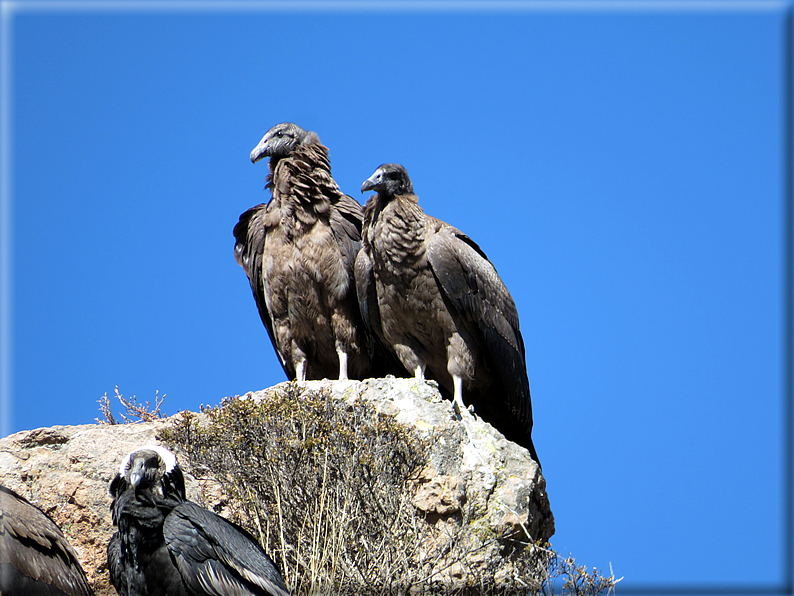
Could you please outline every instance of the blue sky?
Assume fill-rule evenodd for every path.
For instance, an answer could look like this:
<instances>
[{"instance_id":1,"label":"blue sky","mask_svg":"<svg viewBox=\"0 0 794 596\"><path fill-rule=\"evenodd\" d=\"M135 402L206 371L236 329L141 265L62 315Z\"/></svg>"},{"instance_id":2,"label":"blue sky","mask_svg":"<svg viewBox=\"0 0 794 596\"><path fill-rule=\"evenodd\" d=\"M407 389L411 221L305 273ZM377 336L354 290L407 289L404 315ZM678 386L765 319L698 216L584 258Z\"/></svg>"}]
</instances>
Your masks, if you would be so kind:
<instances>
[{"instance_id":1,"label":"blue sky","mask_svg":"<svg viewBox=\"0 0 794 596\"><path fill-rule=\"evenodd\" d=\"M115 389L144 401L165 393L165 413L220 403L221 398L271 386L285 379L257 313L244 272L234 262L232 228L241 211L270 198L263 188L268 166L249 163L248 154L271 125L288 120L315 131L330 149L334 176L342 189L363 202L359 187L381 162L404 163L425 211L457 226L477 241L494 263L517 303L527 352L538 448L557 525L553 546L585 565L625 576L623 589L748 591L779 586L791 571L784 544L785 348L785 233L784 26L788 2L332 3L277 3L64 2L2 2L3 16L3 434L43 426L94 422L100 396Z\"/></svg>"}]
</instances>

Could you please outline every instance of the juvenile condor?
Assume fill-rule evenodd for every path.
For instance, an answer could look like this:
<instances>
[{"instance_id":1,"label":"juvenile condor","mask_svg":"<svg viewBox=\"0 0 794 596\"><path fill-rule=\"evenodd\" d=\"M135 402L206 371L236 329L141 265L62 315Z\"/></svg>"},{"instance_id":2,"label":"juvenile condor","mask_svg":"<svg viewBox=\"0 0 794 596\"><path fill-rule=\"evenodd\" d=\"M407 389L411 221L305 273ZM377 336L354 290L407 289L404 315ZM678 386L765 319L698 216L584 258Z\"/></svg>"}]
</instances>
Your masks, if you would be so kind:
<instances>
[{"instance_id":1,"label":"juvenile condor","mask_svg":"<svg viewBox=\"0 0 794 596\"><path fill-rule=\"evenodd\" d=\"M112 537L107 550L110 579L120 596L206 596L223 594L269 596L290 596L283 580L272 561L253 537L245 529L186 499L184 478L175 456L162 446L147 445L128 454L121 463L119 472L110 483L112 520L119 530Z\"/></svg>"},{"instance_id":2,"label":"juvenile condor","mask_svg":"<svg viewBox=\"0 0 794 596\"><path fill-rule=\"evenodd\" d=\"M355 292L354 263L359 249L363 211L358 202L341 192L331 174L328 151L315 132L307 131L292 123L281 123L270 129L250 154L253 164L266 157L270 158L266 188L270 189L272 197L268 203L255 206L242 214L233 231L236 240L235 257L247 274L260 315L289 380L362 379L390 374L406 376L401 366L387 351L374 344L362 323Z\"/></svg>"},{"instance_id":3,"label":"juvenile condor","mask_svg":"<svg viewBox=\"0 0 794 596\"><path fill-rule=\"evenodd\" d=\"M93 596L93 592L78 561L76 553L54 521L45 513L11 489L0 485L0 594L4 596Z\"/></svg>"},{"instance_id":4,"label":"juvenile condor","mask_svg":"<svg viewBox=\"0 0 794 596\"><path fill-rule=\"evenodd\" d=\"M361 191L375 190L365 207L361 249L354 268L361 311L369 328L393 349L405 367L419 378L432 377L452 396L459 412L464 413L467 405L511 440L528 449L533 459L539 462L531 437L533 421L524 347L516 306L495 268L478 245L461 231L440 220L424 214L405 168L398 164L383 164L362 184Z\"/></svg>"}]
</instances>

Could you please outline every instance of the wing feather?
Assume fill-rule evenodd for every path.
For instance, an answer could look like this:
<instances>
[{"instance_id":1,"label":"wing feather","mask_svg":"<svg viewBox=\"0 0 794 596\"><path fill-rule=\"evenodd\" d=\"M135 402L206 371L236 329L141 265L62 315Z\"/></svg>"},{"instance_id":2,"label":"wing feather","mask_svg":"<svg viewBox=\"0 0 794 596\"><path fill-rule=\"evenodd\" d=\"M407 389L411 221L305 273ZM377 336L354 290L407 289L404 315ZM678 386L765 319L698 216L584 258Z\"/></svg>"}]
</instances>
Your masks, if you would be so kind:
<instances>
[{"instance_id":1,"label":"wing feather","mask_svg":"<svg viewBox=\"0 0 794 596\"><path fill-rule=\"evenodd\" d=\"M195 592L221 596L225 594L273 596L290 596L273 562L250 534L242 528L192 502L183 502L176 507L166 519L163 532L169 550L185 583Z\"/></svg>"},{"instance_id":2,"label":"wing feather","mask_svg":"<svg viewBox=\"0 0 794 596\"><path fill-rule=\"evenodd\" d=\"M0 593L14 593L65 594L71 596L94 596L80 564L76 552L52 518L19 494L4 486L0 486L0 563L7 574L0 573Z\"/></svg>"},{"instance_id":3,"label":"wing feather","mask_svg":"<svg viewBox=\"0 0 794 596\"><path fill-rule=\"evenodd\" d=\"M284 361L276 348L272 319L268 310L265 291L262 260L265 248L265 243L267 230L266 219L268 204L263 203L249 209L242 214L233 230L236 242L235 247L235 258L237 262L245 271L249 281L261 319L266 329L272 345L281 364L288 378L295 378L295 373L290 363Z\"/></svg>"},{"instance_id":4,"label":"wing feather","mask_svg":"<svg viewBox=\"0 0 794 596\"><path fill-rule=\"evenodd\" d=\"M358 253L355 263L355 280L360 312L364 323L368 330L383 340L383 335L382 330L372 263L371 259L367 251L362 249Z\"/></svg>"},{"instance_id":5,"label":"wing feather","mask_svg":"<svg viewBox=\"0 0 794 596\"><path fill-rule=\"evenodd\" d=\"M356 257L360 249L361 231L363 216L363 212L359 203L347 195L341 195L335 203L330 215L330 226L343 257L345 264L345 268L352 275Z\"/></svg>"},{"instance_id":6,"label":"wing feather","mask_svg":"<svg viewBox=\"0 0 794 596\"><path fill-rule=\"evenodd\" d=\"M520 331L516 306L508 290L500 278L495 268L477 244L462 232L446 224L429 240L427 247L427 257L439 286L459 319L465 322L469 330L477 335L494 375L502 381L504 397L512 413L531 428L532 420L530 392L526 371L524 343Z\"/></svg>"},{"instance_id":7,"label":"wing feather","mask_svg":"<svg viewBox=\"0 0 794 596\"><path fill-rule=\"evenodd\" d=\"M111 583L116 589L119 594L127 594L127 586L126 577L124 573L123 557L122 552L122 542L119 533L117 532L112 536L107 548L107 564Z\"/></svg>"}]
</instances>

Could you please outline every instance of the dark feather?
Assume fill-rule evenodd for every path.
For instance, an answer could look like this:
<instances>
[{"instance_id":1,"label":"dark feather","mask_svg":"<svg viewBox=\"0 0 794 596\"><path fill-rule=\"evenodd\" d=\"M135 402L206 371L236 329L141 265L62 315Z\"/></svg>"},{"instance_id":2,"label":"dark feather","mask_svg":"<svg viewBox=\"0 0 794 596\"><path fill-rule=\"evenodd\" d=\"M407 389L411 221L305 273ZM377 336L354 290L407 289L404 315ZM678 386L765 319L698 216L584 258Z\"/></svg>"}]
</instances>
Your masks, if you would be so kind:
<instances>
[{"instance_id":1,"label":"dark feather","mask_svg":"<svg viewBox=\"0 0 794 596\"><path fill-rule=\"evenodd\" d=\"M60 529L50 517L11 489L0 485L0 593L4 596L92 596L93 592L80 565L75 552Z\"/></svg>"},{"instance_id":2,"label":"dark feather","mask_svg":"<svg viewBox=\"0 0 794 596\"><path fill-rule=\"evenodd\" d=\"M268 594L288 596L286 589L272 561L248 532L240 527L191 502L184 502L174 508L167 518L163 530L164 536L172 557L190 589L197 593L207 592Z\"/></svg>"},{"instance_id":3,"label":"dark feather","mask_svg":"<svg viewBox=\"0 0 794 596\"><path fill-rule=\"evenodd\" d=\"M294 379L294 368L290 365L289 369L277 348L273 332L273 325L267 307L262 276L262 256L264 252L266 228L264 222L267 206L266 204L260 204L245 211L240 217L238 223L234 226L233 233L236 239L235 250L235 260L246 271L260 317L264 325L277 356L288 378Z\"/></svg>"},{"instance_id":4,"label":"dark feather","mask_svg":"<svg viewBox=\"0 0 794 596\"><path fill-rule=\"evenodd\" d=\"M394 350L409 371L424 367L426 375L438 381L446 395L454 394L454 376L461 378L463 401L511 440L527 448L534 460L538 461L531 435L533 421L524 347L515 303L493 265L479 246L461 231L423 212L404 168L397 164L384 164L362 186L362 191L371 190L378 192L366 204L361 251L356 262L356 278L361 312L375 334Z\"/></svg>"},{"instance_id":5,"label":"dark feather","mask_svg":"<svg viewBox=\"0 0 794 596\"><path fill-rule=\"evenodd\" d=\"M286 586L272 561L246 530L185 499L183 475L171 453L159 447L147 446L130 454L111 484L111 493L114 497L111 509L114 523L118 528L108 547L108 565L111 581L120 596L205 596L223 594L270 596L289 596ZM174 465L165 464L160 454L171 459Z\"/></svg>"}]
</instances>

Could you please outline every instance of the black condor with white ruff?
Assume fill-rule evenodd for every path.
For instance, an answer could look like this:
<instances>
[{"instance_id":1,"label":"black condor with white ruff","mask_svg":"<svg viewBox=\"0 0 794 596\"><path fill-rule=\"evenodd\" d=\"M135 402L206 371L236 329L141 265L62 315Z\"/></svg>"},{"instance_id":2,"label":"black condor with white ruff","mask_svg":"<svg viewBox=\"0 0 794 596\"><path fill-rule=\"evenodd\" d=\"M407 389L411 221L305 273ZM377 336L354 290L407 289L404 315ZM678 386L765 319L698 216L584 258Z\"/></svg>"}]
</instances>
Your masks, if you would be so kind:
<instances>
[{"instance_id":1,"label":"black condor with white ruff","mask_svg":"<svg viewBox=\"0 0 794 596\"><path fill-rule=\"evenodd\" d=\"M288 589L272 561L251 535L241 527L186 499L184 477L173 453L160 446L148 445L131 452L123 459L118 473L110 484L113 523L118 527L108 546L108 566L112 583L120 596L198 596L223 594L269 596L289 596Z\"/></svg>"}]
</instances>

